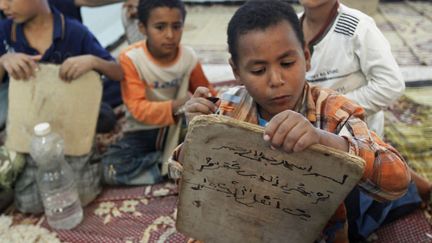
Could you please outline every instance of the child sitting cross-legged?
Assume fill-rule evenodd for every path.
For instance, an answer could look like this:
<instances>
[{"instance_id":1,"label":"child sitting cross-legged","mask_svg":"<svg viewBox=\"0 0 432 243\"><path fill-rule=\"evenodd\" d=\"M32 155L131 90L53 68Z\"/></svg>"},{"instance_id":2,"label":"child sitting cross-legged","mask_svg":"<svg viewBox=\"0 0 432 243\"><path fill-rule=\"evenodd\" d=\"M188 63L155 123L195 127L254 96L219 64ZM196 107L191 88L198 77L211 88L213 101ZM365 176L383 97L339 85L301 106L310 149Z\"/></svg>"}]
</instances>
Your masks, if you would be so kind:
<instances>
[{"instance_id":1,"label":"child sitting cross-legged","mask_svg":"<svg viewBox=\"0 0 432 243\"><path fill-rule=\"evenodd\" d=\"M127 108L127 118L124 137L116 144L110 147L103 159L104 169L104 179L107 184L137 185L144 184L151 184L159 182L164 178L161 168L162 159L164 151L169 152L165 141L176 142L175 133L170 133L170 129L180 126L184 103L190 98L189 92L194 92L198 86L205 86L214 94L213 90L204 74L196 55L192 49L180 44L186 13L183 3L179 0L141 0L138 7L139 29L148 39L133 44L120 54L120 63L125 75L121 84L123 101Z\"/></svg>"}]
</instances>

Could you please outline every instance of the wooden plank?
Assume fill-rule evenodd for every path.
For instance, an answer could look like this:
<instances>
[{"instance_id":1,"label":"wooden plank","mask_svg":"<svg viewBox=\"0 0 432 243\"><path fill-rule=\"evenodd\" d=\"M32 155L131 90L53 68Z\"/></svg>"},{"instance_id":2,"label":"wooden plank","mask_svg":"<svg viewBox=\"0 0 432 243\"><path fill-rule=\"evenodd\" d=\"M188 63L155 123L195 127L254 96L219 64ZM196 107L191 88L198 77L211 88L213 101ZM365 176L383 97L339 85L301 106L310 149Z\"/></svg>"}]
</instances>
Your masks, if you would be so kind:
<instances>
[{"instance_id":1,"label":"wooden plank","mask_svg":"<svg viewBox=\"0 0 432 243\"><path fill-rule=\"evenodd\" d=\"M318 236L327 222L344 199L361 178L364 168L364 162L361 158L320 145L315 145L302 152L289 154L278 150L272 150L263 139L263 128L252 124L240 122L224 116L199 116L191 122L184 146L184 170L182 176L176 226L179 231L196 239L211 242L313 242Z\"/></svg>"},{"instance_id":2,"label":"wooden plank","mask_svg":"<svg viewBox=\"0 0 432 243\"><path fill-rule=\"evenodd\" d=\"M31 139L33 135L33 127L40 122L49 122L53 130L61 135L65 141L65 154L70 155L78 156L86 154L90 152L93 142L102 94L102 86L100 77L97 73L92 71L69 83L62 81L59 77L59 66L49 64L39 64L40 70L36 72L36 78L28 81L19 81L11 79L9 89L9 109L8 113L6 147L19 152L28 153Z\"/></svg>"}]
</instances>

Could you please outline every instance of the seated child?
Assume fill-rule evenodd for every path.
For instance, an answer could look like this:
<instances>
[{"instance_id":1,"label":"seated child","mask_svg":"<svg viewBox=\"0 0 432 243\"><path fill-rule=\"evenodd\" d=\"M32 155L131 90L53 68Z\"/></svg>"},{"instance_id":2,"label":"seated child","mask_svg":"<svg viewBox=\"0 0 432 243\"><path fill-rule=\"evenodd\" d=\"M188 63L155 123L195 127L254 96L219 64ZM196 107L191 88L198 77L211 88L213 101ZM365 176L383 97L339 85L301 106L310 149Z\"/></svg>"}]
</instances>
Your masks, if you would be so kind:
<instances>
[{"instance_id":1,"label":"seated child","mask_svg":"<svg viewBox=\"0 0 432 243\"><path fill-rule=\"evenodd\" d=\"M93 70L114 80L121 80L123 76L121 68L104 48L103 49L91 33L80 23L63 16L58 10L50 7L47 0L14 0L10 1L0 0L0 9L8 16L7 20L0 22L0 64L0 78L2 82L0 88L0 107L7 108L8 79L9 75L18 80L30 80L37 68L37 62L43 62L61 64L59 76L66 82L70 82L88 71ZM75 170L82 204L85 205L96 197L100 190L100 165L96 163L89 163L93 153L80 157L66 157L70 164ZM28 155L26 166L15 185L15 202L18 209L24 212L38 213L44 211L36 188L35 179L36 166ZM99 117L98 126L107 129L115 124L115 116L110 107L102 107ZM7 113L0 115L5 119ZM4 124L4 119L0 124Z\"/></svg>"},{"instance_id":2,"label":"seated child","mask_svg":"<svg viewBox=\"0 0 432 243\"><path fill-rule=\"evenodd\" d=\"M109 184L135 185L157 183L163 179L161 172L161 156L166 148L165 142L173 138L167 135L170 128L179 123L183 105L189 98L188 91L193 92L200 86L208 87L210 92L214 93L193 50L180 44L186 12L183 3L179 0L141 0L138 8L139 26L140 31L147 36L147 40L138 42L128 47L119 57L125 76L121 83L123 100L127 108L125 134L120 142L110 147L103 159L105 182Z\"/></svg>"},{"instance_id":3,"label":"seated child","mask_svg":"<svg viewBox=\"0 0 432 243\"><path fill-rule=\"evenodd\" d=\"M230 63L236 78L243 85L227 91L227 94L238 96L238 99L222 100L218 113L266 127L262 138L271 146L289 153L301 151L314 144L320 144L353 154L364 159L366 163L364 175L356 188L361 188L379 201L391 201L404 196L410 185L410 174L407 166L400 154L392 147L381 140L375 133L371 132L363 121L364 112L363 108L343 96L331 90L309 85L304 77L310 68L310 53L305 43L297 15L289 4L282 1L270 0L266 1L248 1L236 11L228 26L228 44L231 55ZM346 204L341 204L320 235L317 235L317 242L348 242ZM209 94L208 88L200 87L186 104L186 116L189 121L196 115L213 113L219 107L206 99ZM188 163L182 160L182 151L180 146L174 153L170 174L175 175L180 165L174 161Z\"/></svg>"},{"instance_id":4,"label":"seated child","mask_svg":"<svg viewBox=\"0 0 432 243\"><path fill-rule=\"evenodd\" d=\"M384 110L402 95L405 87L402 75L391 51L390 45L376 25L373 19L360 11L348 7L336 0L313 1L309 0L300 0L305 12L300 14L300 21L307 45L311 54L311 67L306 74L306 78L311 84L333 89L342 93L348 98L362 106L365 110L365 119L370 129L382 138L384 134ZM356 191L348 197L360 198L363 203L352 213L367 212L361 220L356 220L350 228L350 234L353 240L363 238L374 230L387 215L377 214L375 212L390 211L393 205L378 202L361 191ZM431 193L432 184L411 170L411 175L418 188L419 193L427 202ZM414 203L408 200L397 204L397 208Z\"/></svg>"},{"instance_id":5,"label":"seated child","mask_svg":"<svg viewBox=\"0 0 432 243\"><path fill-rule=\"evenodd\" d=\"M348 7L336 0L313 1L309 0L300 0L305 12L300 14L300 21L307 45L311 54L311 69L307 71L306 78L311 84L333 89L341 93L364 108L366 121L370 129L383 138L384 126L384 115L383 111L403 94L405 85L401 72L392 54L390 45L375 23L373 19L360 11Z\"/></svg>"}]
</instances>

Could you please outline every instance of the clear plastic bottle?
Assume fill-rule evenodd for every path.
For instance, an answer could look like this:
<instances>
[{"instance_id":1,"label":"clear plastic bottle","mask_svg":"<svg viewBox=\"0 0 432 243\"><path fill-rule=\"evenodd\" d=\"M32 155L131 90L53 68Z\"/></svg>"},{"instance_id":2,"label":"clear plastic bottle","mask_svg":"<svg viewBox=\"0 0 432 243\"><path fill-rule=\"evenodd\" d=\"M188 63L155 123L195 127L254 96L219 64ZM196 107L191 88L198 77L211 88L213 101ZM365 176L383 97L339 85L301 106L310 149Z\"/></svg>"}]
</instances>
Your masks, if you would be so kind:
<instances>
[{"instance_id":1,"label":"clear plastic bottle","mask_svg":"<svg viewBox=\"0 0 432 243\"><path fill-rule=\"evenodd\" d=\"M49 225L53 228L60 229L71 229L78 225L83 220L83 212L75 183L73 170L64 158L64 144L63 139L57 134L51 131L50 123L39 123L34 128L35 135L31 142L31 149L30 153L32 157L36 162L38 168L36 180L43 203L46 217Z\"/></svg>"}]
</instances>

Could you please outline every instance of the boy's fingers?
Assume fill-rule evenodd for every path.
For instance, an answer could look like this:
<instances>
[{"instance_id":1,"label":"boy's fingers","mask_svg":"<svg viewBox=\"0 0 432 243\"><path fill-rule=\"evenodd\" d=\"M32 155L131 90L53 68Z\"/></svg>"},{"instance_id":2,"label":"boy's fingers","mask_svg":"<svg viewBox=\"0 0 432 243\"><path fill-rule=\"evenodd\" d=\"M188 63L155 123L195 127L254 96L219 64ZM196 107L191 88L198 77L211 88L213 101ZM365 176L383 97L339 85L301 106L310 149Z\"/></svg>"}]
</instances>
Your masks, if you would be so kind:
<instances>
[{"instance_id":1,"label":"boy's fingers","mask_svg":"<svg viewBox=\"0 0 432 243\"><path fill-rule=\"evenodd\" d=\"M62 80L66 80L64 78L64 72L66 67L64 62L60 67L59 72L59 76Z\"/></svg>"},{"instance_id":2,"label":"boy's fingers","mask_svg":"<svg viewBox=\"0 0 432 243\"><path fill-rule=\"evenodd\" d=\"M271 143L273 146L280 147L284 146L287 140L292 141L292 135L290 134L295 124L289 122L287 116L287 118L279 123L279 125L276 130L275 130L271 139Z\"/></svg>"},{"instance_id":3,"label":"boy's fingers","mask_svg":"<svg viewBox=\"0 0 432 243\"><path fill-rule=\"evenodd\" d=\"M14 79L19 80L23 79L23 70L21 70L21 68L18 62L12 62L6 65L9 68L5 70L14 78Z\"/></svg>"},{"instance_id":4,"label":"boy's fingers","mask_svg":"<svg viewBox=\"0 0 432 243\"><path fill-rule=\"evenodd\" d=\"M203 98L199 98L200 103L204 104L205 105L210 109L212 113L216 112L216 111L218 107L218 106L211 101L207 99Z\"/></svg>"},{"instance_id":5,"label":"boy's fingers","mask_svg":"<svg viewBox=\"0 0 432 243\"><path fill-rule=\"evenodd\" d=\"M16 64L15 69L16 76L21 80L26 80L30 77L32 73L29 66L25 63L26 62L22 60Z\"/></svg>"},{"instance_id":6,"label":"boy's fingers","mask_svg":"<svg viewBox=\"0 0 432 243\"><path fill-rule=\"evenodd\" d=\"M71 66L66 73L66 80L69 82L71 82L74 78L76 71L74 67L72 66Z\"/></svg>"},{"instance_id":7,"label":"boy's fingers","mask_svg":"<svg viewBox=\"0 0 432 243\"><path fill-rule=\"evenodd\" d=\"M267 125L264 130L264 139L267 141L272 140L274 135L276 132L281 123L286 119L287 119L288 115L286 112L282 112L284 113L280 113L272 118L267 124ZM265 136L266 135L268 136Z\"/></svg>"},{"instance_id":8,"label":"boy's fingers","mask_svg":"<svg viewBox=\"0 0 432 243\"><path fill-rule=\"evenodd\" d=\"M42 59L42 55L32 55L34 56L30 56L30 60L31 59L36 62L41 60Z\"/></svg>"},{"instance_id":9,"label":"boy's fingers","mask_svg":"<svg viewBox=\"0 0 432 243\"><path fill-rule=\"evenodd\" d=\"M3 69L4 68L6 72L11 73L12 73L12 69L11 64L7 63L4 63L3 65Z\"/></svg>"},{"instance_id":10,"label":"boy's fingers","mask_svg":"<svg viewBox=\"0 0 432 243\"><path fill-rule=\"evenodd\" d=\"M303 129L303 125L300 123L295 123L286 135L284 139L283 146L284 150L287 152L292 152L295 146L299 139L303 137L305 132L307 132Z\"/></svg>"},{"instance_id":11,"label":"boy's fingers","mask_svg":"<svg viewBox=\"0 0 432 243\"><path fill-rule=\"evenodd\" d=\"M26 58L23 60L22 67L25 69L26 75L28 78L33 77L35 76L35 72L36 72L38 68L37 64L33 60L29 58Z\"/></svg>"},{"instance_id":12,"label":"boy's fingers","mask_svg":"<svg viewBox=\"0 0 432 243\"><path fill-rule=\"evenodd\" d=\"M193 97L208 97L209 95L209 89L205 87L198 87L195 91L193 95Z\"/></svg>"},{"instance_id":13,"label":"boy's fingers","mask_svg":"<svg viewBox=\"0 0 432 243\"><path fill-rule=\"evenodd\" d=\"M71 75L71 81L77 79L82 75L84 74L84 71L79 69L80 68L76 68L74 69L73 70L73 71Z\"/></svg>"},{"instance_id":14,"label":"boy's fingers","mask_svg":"<svg viewBox=\"0 0 432 243\"><path fill-rule=\"evenodd\" d=\"M38 56L30 56L30 58L28 60L29 65L32 67L33 71L37 71L38 70L38 66L36 62L40 61L42 57L41 55L36 55Z\"/></svg>"},{"instance_id":15,"label":"boy's fingers","mask_svg":"<svg viewBox=\"0 0 432 243\"><path fill-rule=\"evenodd\" d=\"M60 72L59 74L61 79L65 81L68 81L69 79L69 73L71 70L70 71L71 67L72 66L68 63L70 62L65 61L61 66L60 68Z\"/></svg>"},{"instance_id":16,"label":"boy's fingers","mask_svg":"<svg viewBox=\"0 0 432 243\"><path fill-rule=\"evenodd\" d=\"M195 102L191 103L186 106L186 111L190 113L194 113L209 114L214 113L212 107L207 104L200 103L198 100ZM209 104L212 105L214 104Z\"/></svg>"},{"instance_id":17,"label":"boy's fingers","mask_svg":"<svg viewBox=\"0 0 432 243\"><path fill-rule=\"evenodd\" d=\"M298 138L295 144L293 145L292 150L294 152L299 152L304 150L309 146L311 142L309 137L307 133L303 134L299 139Z\"/></svg>"}]
</instances>

